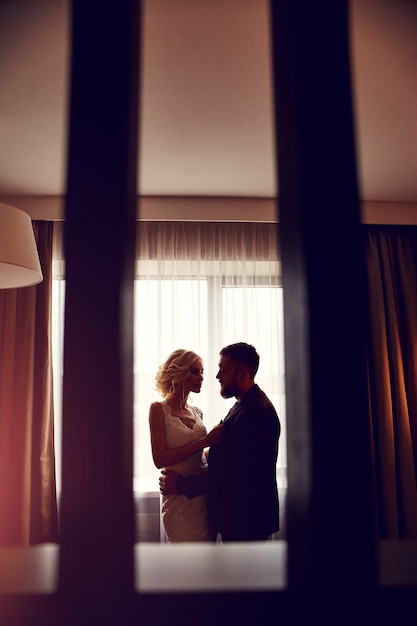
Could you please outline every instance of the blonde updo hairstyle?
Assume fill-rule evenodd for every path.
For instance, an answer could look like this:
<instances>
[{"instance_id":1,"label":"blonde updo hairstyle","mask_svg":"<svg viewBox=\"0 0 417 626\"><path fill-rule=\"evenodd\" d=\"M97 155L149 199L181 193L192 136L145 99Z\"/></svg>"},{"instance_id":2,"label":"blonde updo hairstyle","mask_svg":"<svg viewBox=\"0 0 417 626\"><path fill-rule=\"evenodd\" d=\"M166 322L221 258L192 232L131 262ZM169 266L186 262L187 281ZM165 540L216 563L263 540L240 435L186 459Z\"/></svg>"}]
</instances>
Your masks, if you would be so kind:
<instances>
[{"instance_id":1,"label":"blonde updo hairstyle","mask_svg":"<svg viewBox=\"0 0 417 626\"><path fill-rule=\"evenodd\" d=\"M196 360L202 360L201 357L192 351L182 349L178 349L170 354L165 363L160 366L155 378L156 387L164 399L170 400L174 396L177 386L185 381L188 375L191 367Z\"/></svg>"}]
</instances>

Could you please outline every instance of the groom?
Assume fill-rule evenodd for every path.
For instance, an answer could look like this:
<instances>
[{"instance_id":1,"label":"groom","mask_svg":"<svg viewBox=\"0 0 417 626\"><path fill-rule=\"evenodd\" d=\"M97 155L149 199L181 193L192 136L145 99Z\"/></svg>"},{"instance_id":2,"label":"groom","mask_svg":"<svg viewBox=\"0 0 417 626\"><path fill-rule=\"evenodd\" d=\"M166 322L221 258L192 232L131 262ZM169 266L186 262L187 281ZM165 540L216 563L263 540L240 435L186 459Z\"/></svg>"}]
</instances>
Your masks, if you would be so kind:
<instances>
[{"instance_id":1,"label":"groom","mask_svg":"<svg viewBox=\"0 0 417 626\"><path fill-rule=\"evenodd\" d=\"M236 343L223 348L220 353L219 370L216 377L219 381L221 395L225 398L235 397L237 401L223 421L222 438L218 444L210 448L208 456L208 473L203 476L181 476L175 473L166 473L160 477L161 492L165 494L181 493L191 498L206 492L209 519L215 531L220 534L223 542L265 540L279 528L279 508L276 477L276 467L280 429L279 419L273 405L254 380L259 364L259 356L254 347L245 343Z\"/></svg>"}]
</instances>

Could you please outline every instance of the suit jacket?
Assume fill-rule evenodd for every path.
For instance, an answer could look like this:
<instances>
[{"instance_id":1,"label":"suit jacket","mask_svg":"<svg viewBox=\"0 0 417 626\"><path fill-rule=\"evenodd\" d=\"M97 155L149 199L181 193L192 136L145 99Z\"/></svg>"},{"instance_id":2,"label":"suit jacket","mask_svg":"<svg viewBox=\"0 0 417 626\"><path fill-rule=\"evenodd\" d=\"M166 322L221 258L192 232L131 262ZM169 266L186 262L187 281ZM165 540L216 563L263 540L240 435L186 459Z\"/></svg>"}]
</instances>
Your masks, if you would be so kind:
<instances>
[{"instance_id":1,"label":"suit jacket","mask_svg":"<svg viewBox=\"0 0 417 626\"><path fill-rule=\"evenodd\" d=\"M210 448L208 459L207 490L207 502L210 521L216 531L232 540L251 540L270 535L279 529L279 508L276 478L276 467L280 429L278 415L264 392L255 384L244 396L242 400L235 403L224 420L224 435L220 443Z\"/></svg>"}]
</instances>

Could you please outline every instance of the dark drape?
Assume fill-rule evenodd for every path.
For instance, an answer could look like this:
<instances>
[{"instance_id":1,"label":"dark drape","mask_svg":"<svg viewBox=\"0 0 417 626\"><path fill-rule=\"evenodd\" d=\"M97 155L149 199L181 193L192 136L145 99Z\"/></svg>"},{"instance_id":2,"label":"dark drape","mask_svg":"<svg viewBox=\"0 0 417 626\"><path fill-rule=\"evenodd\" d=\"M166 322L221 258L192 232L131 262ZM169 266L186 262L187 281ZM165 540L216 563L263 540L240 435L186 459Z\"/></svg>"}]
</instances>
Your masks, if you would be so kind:
<instances>
[{"instance_id":1,"label":"dark drape","mask_svg":"<svg viewBox=\"0 0 417 626\"><path fill-rule=\"evenodd\" d=\"M366 226L364 230L369 289L370 316L368 342L369 400L372 433L376 504L379 539L404 539L417 537L417 326L417 227L377 226Z\"/></svg>"},{"instance_id":2,"label":"dark drape","mask_svg":"<svg viewBox=\"0 0 417 626\"><path fill-rule=\"evenodd\" d=\"M26 545L57 540L58 533L55 476L52 366L51 353L52 223L41 222L33 224L44 278L40 284L32 287L0 290L0 524L0 545Z\"/></svg>"}]
</instances>

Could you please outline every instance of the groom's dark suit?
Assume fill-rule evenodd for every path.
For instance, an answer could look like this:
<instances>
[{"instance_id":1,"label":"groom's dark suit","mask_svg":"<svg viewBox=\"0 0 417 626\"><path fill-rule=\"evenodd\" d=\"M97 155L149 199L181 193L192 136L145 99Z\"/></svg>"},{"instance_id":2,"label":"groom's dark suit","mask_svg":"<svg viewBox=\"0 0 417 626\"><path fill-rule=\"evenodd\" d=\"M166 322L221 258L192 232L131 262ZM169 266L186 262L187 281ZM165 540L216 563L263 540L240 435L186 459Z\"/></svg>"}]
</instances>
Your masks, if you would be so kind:
<instances>
[{"instance_id":1,"label":"groom's dark suit","mask_svg":"<svg viewBox=\"0 0 417 626\"><path fill-rule=\"evenodd\" d=\"M251 541L265 539L279 528L279 518L276 476L276 466L280 425L276 411L264 392L256 384L246 392L241 401L236 402L224 420L224 430L221 442L210 448L208 459L208 472L206 476L207 502L210 521L216 531L221 534L224 541ZM190 497L201 491L193 481L196 477L180 477L178 481L178 490Z\"/></svg>"}]
</instances>

